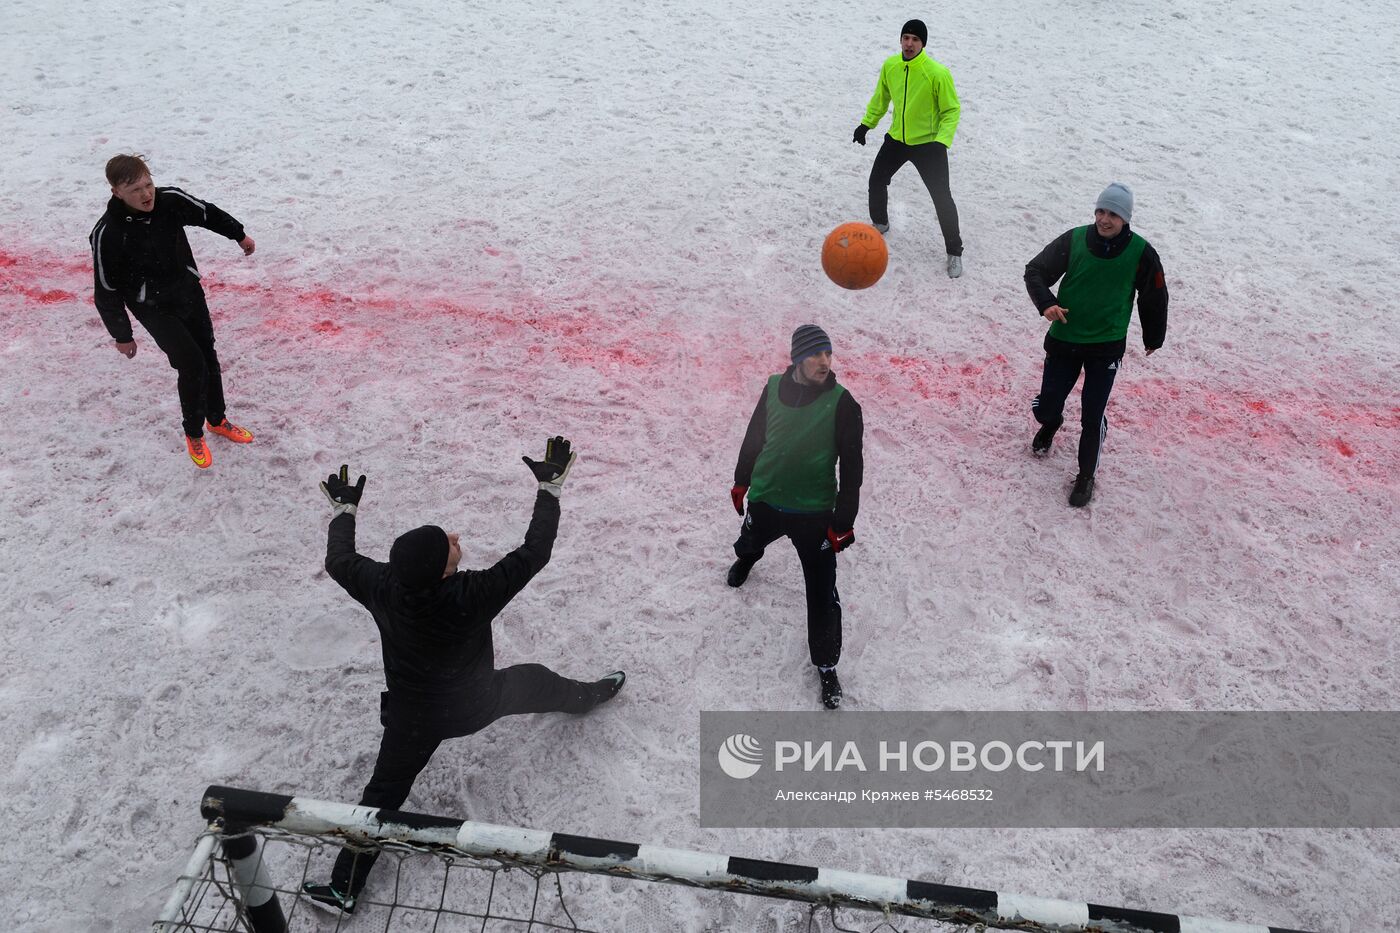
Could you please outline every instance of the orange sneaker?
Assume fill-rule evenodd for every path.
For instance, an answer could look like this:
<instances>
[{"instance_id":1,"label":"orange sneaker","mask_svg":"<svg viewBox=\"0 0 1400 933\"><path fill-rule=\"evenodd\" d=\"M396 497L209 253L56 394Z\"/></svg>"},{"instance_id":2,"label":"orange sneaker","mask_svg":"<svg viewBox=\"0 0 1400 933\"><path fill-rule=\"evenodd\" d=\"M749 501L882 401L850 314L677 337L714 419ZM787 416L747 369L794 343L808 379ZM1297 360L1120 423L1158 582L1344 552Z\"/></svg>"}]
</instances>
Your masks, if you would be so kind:
<instances>
[{"instance_id":1,"label":"orange sneaker","mask_svg":"<svg viewBox=\"0 0 1400 933\"><path fill-rule=\"evenodd\" d=\"M203 438L185 437L188 454L195 465L201 469L207 469L212 464L212 457L209 449Z\"/></svg>"},{"instance_id":2,"label":"orange sneaker","mask_svg":"<svg viewBox=\"0 0 1400 933\"><path fill-rule=\"evenodd\" d=\"M237 443L251 443L255 436L245 429L231 423L225 418L219 424L207 423L209 430L227 439Z\"/></svg>"}]
</instances>

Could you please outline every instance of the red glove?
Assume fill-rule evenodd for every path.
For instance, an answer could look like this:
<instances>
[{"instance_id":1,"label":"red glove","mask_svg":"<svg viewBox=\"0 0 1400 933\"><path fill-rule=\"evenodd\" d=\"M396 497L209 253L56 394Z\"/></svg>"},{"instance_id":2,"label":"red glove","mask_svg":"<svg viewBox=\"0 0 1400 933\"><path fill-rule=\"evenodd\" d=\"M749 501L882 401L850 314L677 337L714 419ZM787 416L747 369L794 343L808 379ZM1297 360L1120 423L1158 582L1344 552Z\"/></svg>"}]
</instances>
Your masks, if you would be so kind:
<instances>
[{"instance_id":1,"label":"red glove","mask_svg":"<svg viewBox=\"0 0 1400 933\"><path fill-rule=\"evenodd\" d=\"M829 527L826 534L827 538L834 552L839 552L850 546L855 540L853 529L845 532L836 532L833 528Z\"/></svg>"},{"instance_id":2,"label":"red glove","mask_svg":"<svg viewBox=\"0 0 1400 933\"><path fill-rule=\"evenodd\" d=\"M745 515L744 502L749 487L735 485L731 490L731 499L736 512L741 516Z\"/></svg>"}]
</instances>

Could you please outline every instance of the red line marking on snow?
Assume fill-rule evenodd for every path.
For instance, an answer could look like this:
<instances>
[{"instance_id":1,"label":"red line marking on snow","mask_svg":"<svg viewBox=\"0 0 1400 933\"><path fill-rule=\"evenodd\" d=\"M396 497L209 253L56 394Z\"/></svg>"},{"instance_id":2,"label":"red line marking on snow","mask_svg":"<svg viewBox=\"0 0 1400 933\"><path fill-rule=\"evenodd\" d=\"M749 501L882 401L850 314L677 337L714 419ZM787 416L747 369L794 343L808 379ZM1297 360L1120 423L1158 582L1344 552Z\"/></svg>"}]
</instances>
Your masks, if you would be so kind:
<instances>
[{"instance_id":1,"label":"red line marking on snow","mask_svg":"<svg viewBox=\"0 0 1400 933\"><path fill-rule=\"evenodd\" d=\"M40 304L54 304L67 301L75 301L78 297L73 293L68 291L56 289L43 290L22 285L12 285L11 288L30 300Z\"/></svg>"},{"instance_id":2,"label":"red line marking on snow","mask_svg":"<svg viewBox=\"0 0 1400 933\"><path fill-rule=\"evenodd\" d=\"M505 310L493 310L464 299L408 294L353 295L324 288L298 287L289 283L251 284L225 281L211 273L203 282L211 297L241 297L261 314L259 325L334 349L362 353L365 344L391 335L402 322L442 315L459 320L472 341L515 344L532 361L590 365L606 375L622 369L661 372L683 359L708 369L711 386L740 385L750 372L765 373L778 367L781 352L755 352L736 340L690 359L687 350L696 340L673 315L622 297L593 302L525 296ZM1400 471L1400 405L1378 406L1363 399L1394 396L1384 385L1332 387L1325 377L1299 380L1299 389L1271 386L1269 399L1260 399L1258 388L1209 385L1199 377L1160 377L1137 371L1116 384L1110 419L1167 434L1178 429L1217 445L1233 443L1265 456L1283 456L1299 443L1323 449L1332 464L1345 464L1349 482L1358 472L1387 483ZM1014 362L1001 353L979 361L860 351L841 354L838 370L859 396L910 412L908 403L931 403L940 407L1013 408L1027 413L1038 384L1038 358L1030 348ZM89 259L0 250L0 291L41 307L89 300L92 271ZM480 292L495 298L497 283L482 283Z\"/></svg>"},{"instance_id":3,"label":"red line marking on snow","mask_svg":"<svg viewBox=\"0 0 1400 933\"><path fill-rule=\"evenodd\" d=\"M981 362L965 361L960 363L900 355L857 354L843 354L838 368L845 380L878 387L882 391L906 394L911 391L922 399L956 403L964 394L984 397L1009 393L1009 383L1015 372L1005 355L999 354Z\"/></svg>"},{"instance_id":4,"label":"red line marking on snow","mask_svg":"<svg viewBox=\"0 0 1400 933\"><path fill-rule=\"evenodd\" d=\"M0 251L0 290L18 294L32 302L46 305L78 300L74 292L64 289L48 288L32 284L33 275L29 273L30 259L7 251ZM80 270L91 276L91 267L70 263L56 262L42 263L40 270L45 277L68 276Z\"/></svg>"},{"instance_id":5,"label":"red line marking on snow","mask_svg":"<svg viewBox=\"0 0 1400 933\"><path fill-rule=\"evenodd\" d=\"M90 259L66 259L20 254L5 250L0 250L0 268L16 268L26 270L35 270L46 276L63 275L78 275L88 280L93 273Z\"/></svg>"}]
</instances>

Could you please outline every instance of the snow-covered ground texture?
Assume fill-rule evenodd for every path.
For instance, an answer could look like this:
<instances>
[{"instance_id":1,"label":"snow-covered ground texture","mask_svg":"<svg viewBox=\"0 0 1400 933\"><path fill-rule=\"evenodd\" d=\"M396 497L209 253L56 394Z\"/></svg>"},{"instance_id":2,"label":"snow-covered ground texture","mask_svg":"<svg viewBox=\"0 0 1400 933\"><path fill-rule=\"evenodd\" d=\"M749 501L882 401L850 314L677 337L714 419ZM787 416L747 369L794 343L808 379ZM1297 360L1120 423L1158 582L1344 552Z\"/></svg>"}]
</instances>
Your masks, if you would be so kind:
<instances>
[{"instance_id":1,"label":"snow-covered ground texture","mask_svg":"<svg viewBox=\"0 0 1400 933\"><path fill-rule=\"evenodd\" d=\"M1396 705L1400 363L1393 322L1400 188L1400 15L1394 2L946 3L934 9L810 0L799 4L338 2L132 4L10 0L0 41L0 302L2 635L3 926L24 931L136 931L153 919L199 828L196 804L210 782L354 802L377 750L381 664L374 624L321 570L327 509L315 483L343 461L370 477L359 524L361 551L383 559L395 534L430 520L462 533L467 566L485 566L522 539L534 488L518 457L563 432L579 447L553 561L497 621L498 663L540 661L579 677L625 667L631 679L617 703L587 718L525 717L442 747L406 804L418 811L1062 898L1345 933L1400 928L1396 831L707 831L697 827L698 710L814 708L797 558L779 544L739 592L723 584L737 522L727 497L742 430L766 375L782 367L792 327L815 320L834 336L837 372L865 407L866 475L856 546L841 556L847 709L1390 709ZM147 153L158 184L176 184L233 212L259 244L254 256L196 229L234 419L258 433L250 448L213 440L213 469L197 472L182 451L173 372L141 329L134 361L116 354L93 309L85 238L107 199L102 164L120 150ZM1093 505L1068 509L1078 408L1048 461L1028 456L1043 329L1020 282L1025 261L1068 226L1088 222L1098 190L1115 178L1136 189L1135 227L1162 253L1173 297L1167 346L1148 360L1132 331ZM868 292L840 292L820 272L818 244L837 222L865 218L866 177L876 150L849 140L904 19L921 14L958 85L964 113L951 158L968 274L950 282L930 202L912 167L894 178L889 272ZM776 930L792 908L620 881L584 922L612 930Z\"/></svg>"}]
</instances>

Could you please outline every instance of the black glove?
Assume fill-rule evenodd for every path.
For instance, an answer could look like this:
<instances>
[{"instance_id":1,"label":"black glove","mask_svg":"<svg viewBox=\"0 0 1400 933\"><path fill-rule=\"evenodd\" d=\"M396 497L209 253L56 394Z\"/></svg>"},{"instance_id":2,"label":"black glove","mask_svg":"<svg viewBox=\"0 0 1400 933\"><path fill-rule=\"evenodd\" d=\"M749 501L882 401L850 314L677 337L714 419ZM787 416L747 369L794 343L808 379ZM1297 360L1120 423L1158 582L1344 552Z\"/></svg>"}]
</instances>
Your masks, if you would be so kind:
<instances>
[{"instance_id":1,"label":"black glove","mask_svg":"<svg viewBox=\"0 0 1400 933\"><path fill-rule=\"evenodd\" d=\"M863 146L866 144L866 137L869 127L861 123L856 128L853 135L853 142L857 143Z\"/></svg>"},{"instance_id":2,"label":"black glove","mask_svg":"<svg viewBox=\"0 0 1400 933\"><path fill-rule=\"evenodd\" d=\"M540 489L553 495L558 498L567 475L576 457L576 452L572 451L570 441L559 435L547 440L545 453L543 461L536 461L522 455L522 460L540 482Z\"/></svg>"},{"instance_id":3,"label":"black glove","mask_svg":"<svg viewBox=\"0 0 1400 933\"><path fill-rule=\"evenodd\" d=\"M332 474L319 486L332 505L334 518L346 512L354 516L363 493L366 481L365 475L360 475L356 484L352 486L348 481L348 465L342 465L338 474Z\"/></svg>"}]
</instances>

